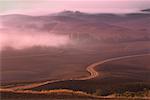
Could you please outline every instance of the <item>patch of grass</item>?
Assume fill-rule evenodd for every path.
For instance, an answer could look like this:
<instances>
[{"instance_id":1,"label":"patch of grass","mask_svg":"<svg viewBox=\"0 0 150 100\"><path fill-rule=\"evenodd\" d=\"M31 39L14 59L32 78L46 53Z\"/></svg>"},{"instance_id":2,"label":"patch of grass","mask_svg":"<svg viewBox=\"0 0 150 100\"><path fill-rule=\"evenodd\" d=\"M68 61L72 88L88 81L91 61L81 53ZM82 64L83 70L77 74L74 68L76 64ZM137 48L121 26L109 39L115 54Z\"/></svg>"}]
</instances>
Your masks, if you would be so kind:
<instances>
[{"instance_id":1,"label":"patch of grass","mask_svg":"<svg viewBox=\"0 0 150 100\"><path fill-rule=\"evenodd\" d=\"M139 83L133 83L135 84L131 83L133 84L126 84L121 86L123 87L117 88L115 92L116 92L116 96L120 96L131 97L150 97L150 85L149 84Z\"/></svg>"},{"instance_id":2,"label":"patch of grass","mask_svg":"<svg viewBox=\"0 0 150 100\"><path fill-rule=\"evenodd\" d=\"M150 97L150 90L146 90L146 91L132 92L127 91L121 94L116 94L117 97L123 96L126 97Z\"/></svg>"}]
</instances>

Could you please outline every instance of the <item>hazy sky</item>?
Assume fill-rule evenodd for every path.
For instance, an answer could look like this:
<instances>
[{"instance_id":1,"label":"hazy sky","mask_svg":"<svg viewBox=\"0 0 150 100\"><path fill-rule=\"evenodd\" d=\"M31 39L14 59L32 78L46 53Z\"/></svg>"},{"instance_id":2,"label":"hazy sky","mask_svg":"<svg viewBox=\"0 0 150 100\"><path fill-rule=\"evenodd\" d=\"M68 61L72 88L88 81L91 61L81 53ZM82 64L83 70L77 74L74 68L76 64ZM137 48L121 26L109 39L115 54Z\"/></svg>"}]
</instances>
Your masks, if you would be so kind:
<instances>
[{"instance_id":1,"label":"hazy sky","mask_svg":"<svg viewBox=\"0 0 150 100\"><path fill-rule=\"evenodd\" d=\"M99 12L113 12L117 13L122 12L129 12L136 11L136 10L150 7L150 0L0 0L0 14L16 13L31 14L43 14L56 12L66 10L77 10L85 12L92 12L90 13Z\"/></svg>"}]
</instances>

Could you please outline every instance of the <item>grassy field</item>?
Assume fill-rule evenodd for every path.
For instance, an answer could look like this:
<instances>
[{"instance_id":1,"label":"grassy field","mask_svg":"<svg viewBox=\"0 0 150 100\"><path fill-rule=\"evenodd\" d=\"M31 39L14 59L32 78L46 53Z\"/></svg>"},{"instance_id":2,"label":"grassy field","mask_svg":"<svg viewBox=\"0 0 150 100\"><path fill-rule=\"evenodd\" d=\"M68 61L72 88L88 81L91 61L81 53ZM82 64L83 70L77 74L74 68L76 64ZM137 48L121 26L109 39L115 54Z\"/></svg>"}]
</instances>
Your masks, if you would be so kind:
<instances>
[{"instance_id":1,"label":"grassy field","mask_svg":"<svg viewBox=\"0 0 150 100\"><path fill-rule=\"evenodd\" d=\"M87 66L98 61L113 57L128 55L134 54L147 53L148 51L148 46L149 42L145 41L147 42L141 42L125 43L107 44L103 43L92 46L81 47L77 47L64 49L56 49L58 48L53 49L49 48L45 49L35 48L18 51L19 50L7 50L2 52L1 57L1 66L2 64L1 71L2 69L1 77L2 75L1 83L5 85L7 83L12 84L16 83L20 83L40 81L62 79L78 78L90 75L87 73L86 68Z\"/></svg>"},{"instance_id":2,"label":"grassy field","mask_svg":"<svg viewBox=\"0 0 150 100\"><path fill-rule=\"evenodd\" d=\"M106 96L114 93L123 93L127 91L135 92L142 91L145 89L149 90L150 88L150 77L149 79L150 73L150 67L149 69L150 61L149 63L150 56L144 56L142 57L137 57L115 61L109 62L104 64L100 66L97 66L96 70L99 71L100 75L99 77L93 79L81 81L79 80L72 80L57 82L49 84L42 86L37 87L30 90L42 91L40 90L58 89L69 89L78 91L82 91L93 94Z\"/></svg>"},{"instance_id":3,"label":"grassy field","mask_svg":"<svg viewBox=\"0 0 150 100\"><path fill-rule=\"evenodd\" d=\"M100 74L99 76L93 79L85 80L72 80L56 82L53 83L40 86L24 91L1 91L1 96L3 100L6 100L11 98L11 100L18 99L22 100L26 99L30 99L31 100L36 98L40 99L41 98L45 100L49 98L54 99L67 99L71 98L76 99L93 99L108 100L106 99L113 100L117 100L115 99L122 100L129 100L134 98L134 100L138 100L145 99L143 100L149 99L145 97L150 97L150 77L149 79L150 73L150 61L149 63L150 56L142 56L140 57L136 57L128 58L120 60L112 61L105 63L96 67L96 69Z\"/></svg>"}]
</instances>

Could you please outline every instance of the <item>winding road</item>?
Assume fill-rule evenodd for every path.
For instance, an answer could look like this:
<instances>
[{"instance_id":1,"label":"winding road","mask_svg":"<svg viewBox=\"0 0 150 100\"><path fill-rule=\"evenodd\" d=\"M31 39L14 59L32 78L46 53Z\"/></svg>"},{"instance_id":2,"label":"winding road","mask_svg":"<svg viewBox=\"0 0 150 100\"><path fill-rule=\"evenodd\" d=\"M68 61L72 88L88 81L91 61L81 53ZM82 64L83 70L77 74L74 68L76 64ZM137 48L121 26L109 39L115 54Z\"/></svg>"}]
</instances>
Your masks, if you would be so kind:
<instances>
[{"instance_id":1,"label":"winding road","mask_svg":"<svg viewBox=\"0 0 150 100\"><path fill-rule=\"evenodd\" d=\"M137 57L143 56L150 55L150 53L146 54L141 54L135 55L125 56L119 57L111 58L101 61L99 61L88 66L87 65L87 69L86 69L90 74L91 75L86 77L75 79L70 79L73 80L87 80L92 79L99 76L100 73L95 70L95 67L99 65L101 65L108 62L118 60L124 59L128 58ZM56 80L52 81L47 81L39 83L35 83L27 85L19 86L17 86L9 88L2 89L1 87L0 90L5 90L5 89L9 90L14 90L12 91L19 90L28 89L33 88L44 85L56 82L63 81L67 81L65 80Z\"/></svg>"},{"instance_id":2,"label":"winding road","mask_svg":"<svg viewBox=\"0 0 150 100\"><path fill-rule=\"evenodd\" d=\"M90 76L79 79L80 80L86 80L94 78L99 76L99 74L95 69L96 66L101 65L108 62L118 60L124 59L128 58L137 57L148 55L150 55L150 53L146 54L142 54L136 55L125 56L119 57L111 58L101 61L99 61L88 66L86 70L90 73Z\"/></svg>"}]
</instances>

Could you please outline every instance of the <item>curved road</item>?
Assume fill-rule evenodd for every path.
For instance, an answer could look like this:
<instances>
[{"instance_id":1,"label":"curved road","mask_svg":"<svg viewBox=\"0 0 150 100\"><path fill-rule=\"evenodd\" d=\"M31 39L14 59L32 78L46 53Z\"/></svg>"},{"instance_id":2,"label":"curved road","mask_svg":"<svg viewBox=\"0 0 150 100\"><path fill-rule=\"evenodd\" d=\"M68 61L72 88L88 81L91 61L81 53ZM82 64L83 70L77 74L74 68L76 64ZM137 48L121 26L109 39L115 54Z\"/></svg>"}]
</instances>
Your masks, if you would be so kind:
<instances>
[{"instance_id":1,"label":"curved road","mask_svg":"<svg viewBox=\"0 0 150 100\"><path fill-rule=\"evenodd\" d=\"M101 65L107 62L118 60L124 59L128 58L137 57L148 55L150 55L150 53L146 54L142 54L136 55L125 56L119 57L111 58L101 61L99 61L88 66L86 70L90 73L90 76L85 77L76 79L70 79L73 80L85 80L92 79L99 76L99 74L95 69L96 66ZM65 80L56 80L52 81L48 81L39 83L35 83L27 85L22 86L18 86L10 88L5 88L11 90L26 89L33 88L44 85L56 82L63 81L67 81ZM1 90L3 90L2 88Z\"/></svg>"},{"instance_id":2,"label":"curved road","mask_svg":"<svg viewBox=\"0 0 150 100\"><path fill-rule=\"evenodd\" d=\"M94 63L88 66L86 70L90 73L90 76L84 78L78 79L81 80L86 80L94 78L99 76L99 74L95 69L96 66L101 65L107 62L118 60L124 59L128 58L137 57L148 55L150 55L150 53L146 54L142 54L136 55L125 56L119 57L111 58L101 61Z\"/></svg>"}]
</instances>

